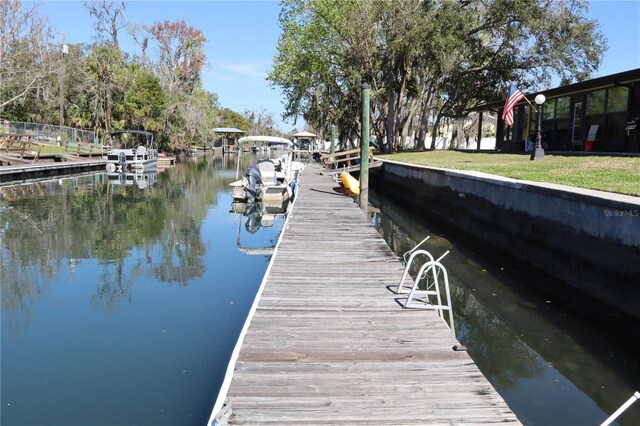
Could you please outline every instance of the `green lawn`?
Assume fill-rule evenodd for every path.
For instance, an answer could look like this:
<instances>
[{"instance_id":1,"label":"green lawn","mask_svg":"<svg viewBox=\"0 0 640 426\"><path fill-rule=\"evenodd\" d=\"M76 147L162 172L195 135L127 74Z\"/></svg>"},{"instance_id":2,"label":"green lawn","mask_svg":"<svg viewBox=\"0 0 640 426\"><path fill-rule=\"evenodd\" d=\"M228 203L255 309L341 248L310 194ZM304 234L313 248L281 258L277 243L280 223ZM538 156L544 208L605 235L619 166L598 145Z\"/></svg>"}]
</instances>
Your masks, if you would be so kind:
<instances>
[{"instance_id":1,"label":"green lawn","mask_svg":"<svg viewBox=\"0 0 640 426\"><path fill-rule=\"evenodd\" d=\"M63 146L60 146L43 144L42 146L41 155L48 154L64 154L65 150Z\"/></svg>"},{"instance_id":2,"label":"green lawn","mask_svg":"<svg viewBox=\"0 0 640 426\"><path fill-rule=\"evenodd\" d=\"M451 151L428 151L424 152L408 152L377 156L379 158L443 168L479 171L517 179L562 184L572 186L640 196L640 157L588 156L572 156L546 155L543 160L531 161L528 155L494 153L488 154Z\"/></svg>"},{"instance_id":3,"label":"green lawn","mask_svg":"<svg viewBox=\"0 0 640 426\"><path fill-rule=\"evenodd\" d=\"M64 146L51 145L47 144L42 144L41 155L50 154L63 154L67 153ZM89 153L90 151L86 145L79 150L82 153ZM72 145L69 150L70 153L78 152L78 148ZM98 152L97 150L94 152Z\"/></svg>"}]
</instances>

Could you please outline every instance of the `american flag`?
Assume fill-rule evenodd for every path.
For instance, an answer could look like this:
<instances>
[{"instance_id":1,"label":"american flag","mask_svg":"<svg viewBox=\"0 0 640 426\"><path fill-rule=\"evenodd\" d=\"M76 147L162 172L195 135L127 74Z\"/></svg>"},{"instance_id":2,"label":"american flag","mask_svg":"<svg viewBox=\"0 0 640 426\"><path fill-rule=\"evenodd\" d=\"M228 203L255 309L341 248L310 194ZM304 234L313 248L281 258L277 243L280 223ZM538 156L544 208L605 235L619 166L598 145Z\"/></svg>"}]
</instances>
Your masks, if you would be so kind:
<instances>
[{"instance_id":1,"label":"american flag","mask_svg":"<svg viewBox=\"0 0 640 426\"><path fill-rule=\"evenodd\" d=\"M508 126L513 126L513 117L514 119L513 111L516 104L526 96L512 83L510 87L508 98L506 100L503 111L502 118Z\"/></svg>"}]
</instances>

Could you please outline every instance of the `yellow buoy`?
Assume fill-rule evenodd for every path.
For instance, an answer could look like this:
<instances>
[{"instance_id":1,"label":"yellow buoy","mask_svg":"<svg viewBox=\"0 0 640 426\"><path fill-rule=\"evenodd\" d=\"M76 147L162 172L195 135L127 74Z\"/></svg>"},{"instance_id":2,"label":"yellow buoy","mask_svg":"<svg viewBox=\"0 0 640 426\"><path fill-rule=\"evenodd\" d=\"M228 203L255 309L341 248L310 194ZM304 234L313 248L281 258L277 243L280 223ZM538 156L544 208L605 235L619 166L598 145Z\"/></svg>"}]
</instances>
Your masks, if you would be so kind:
<instances>
[{"instance_id":1,"label":"yellow buoy","mask_svg":"<svg viewBox=\"0 0 640 426\"><path fill-rule=\"evenodd\" d=\"M347 172L342 172L340 175L340 179L344 187L345 187L351 191L354 195L359 195L360 191L359 185L359 181Z\"/></svg>"}]
</instances>

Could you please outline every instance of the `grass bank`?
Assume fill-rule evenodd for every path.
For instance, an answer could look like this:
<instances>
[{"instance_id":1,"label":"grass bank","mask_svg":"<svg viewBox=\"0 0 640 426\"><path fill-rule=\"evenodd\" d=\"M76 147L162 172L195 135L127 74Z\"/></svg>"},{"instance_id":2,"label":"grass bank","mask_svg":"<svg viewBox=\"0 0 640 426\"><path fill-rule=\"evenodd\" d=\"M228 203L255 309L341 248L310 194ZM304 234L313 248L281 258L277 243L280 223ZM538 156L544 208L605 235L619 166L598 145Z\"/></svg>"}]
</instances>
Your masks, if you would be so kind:
<instances>
[{"instance_id":1,"label":"grass bank","mask_svg":"<svg viewBox=\"0 0 640 426\"><path fill-rule=\"evenodd\" d=\"M450 169L479 171L517 179L541 182L546 182L631 195L640 196L640 157L588 156L572 156L546 155L543 160L531 161L528 155L493 153L472 153L452 151L426 151L424 152L406 152L379 156L379 158Z\"/></svg>"},{"instance_id":2,"label":"grass bank","mask_svg":"<svg viewBox=\"0 0 640 426\"><path fill-rule=\"evenodd\" d=\"M73 146L67 151L64 146L51 145L47 144L42 144L41 155L50 154L63 154L80 152L83 153L87 153L91 152L88 146L84 146L79 149L75 146ZM93 152L97 153L99 152L97 149Z\"/></svg>"},{"instance_id":3,"label":"grass bank","mask_svg":"<svg viewBox=\"0 0 640 426\"><path fill-rule=\"evenodd\" d=\"M42 146L41 155L48 154L64 154L65 150L63 146L59 146L53 145L43 144Z\"/></svg>"}]
</instances>

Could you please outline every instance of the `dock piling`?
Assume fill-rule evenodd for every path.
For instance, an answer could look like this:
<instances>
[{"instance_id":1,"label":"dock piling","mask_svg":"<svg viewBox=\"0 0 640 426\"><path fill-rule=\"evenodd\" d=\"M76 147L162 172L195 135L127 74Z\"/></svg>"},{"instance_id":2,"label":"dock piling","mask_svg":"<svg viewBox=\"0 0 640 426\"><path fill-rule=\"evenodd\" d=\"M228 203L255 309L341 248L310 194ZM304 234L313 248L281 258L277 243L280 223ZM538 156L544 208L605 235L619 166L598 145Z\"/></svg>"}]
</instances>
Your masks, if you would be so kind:
<instances>
[{"instance_id":1,"label":"dock piling","mask_svg":"<svg viewBox=\"0 0 640 426\"><path fill-rule=\"evenodd\" d=\"M359 200L361 209L367 214L368 208L369 159L369 145L370 129L369 125L370 113L370 88L367 83L363 83L361 95L362 101L361 133L360 160L360 174L359 178L360 184L360 191Z\"/></svg>"}]
</instances>

